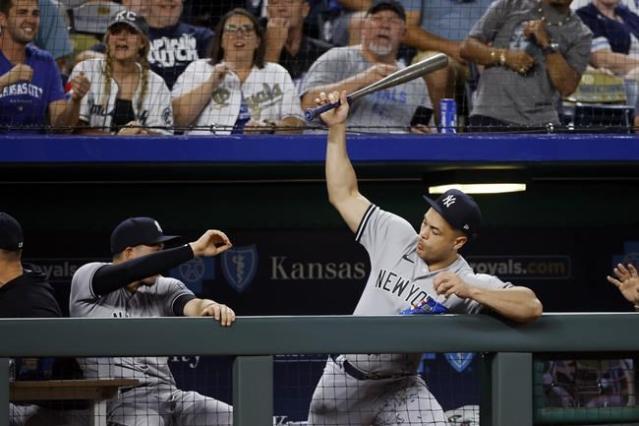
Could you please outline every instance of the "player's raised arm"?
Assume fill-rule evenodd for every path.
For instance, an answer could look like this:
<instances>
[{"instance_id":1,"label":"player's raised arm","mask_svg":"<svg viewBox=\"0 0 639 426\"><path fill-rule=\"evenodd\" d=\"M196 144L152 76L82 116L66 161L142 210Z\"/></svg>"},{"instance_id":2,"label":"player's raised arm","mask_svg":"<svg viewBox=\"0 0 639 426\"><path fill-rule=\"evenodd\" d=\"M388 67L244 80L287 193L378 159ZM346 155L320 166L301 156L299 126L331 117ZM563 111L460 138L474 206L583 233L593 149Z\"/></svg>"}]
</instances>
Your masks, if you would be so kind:
<instances>
[{"instance_id":1,"label":"player's raised arm","mask_svg":"<svg viewBox=\"0 0 639 426\"><path fill-rule=\"evenodd\" d=\"M340 99L341 103L339 107L321 114L321 119L329 128L327 143L325 170L329 202L336 208L351 230L355 233L370 203L366 198L359 193L356 174L348 156L346 144L346 121L349 111L349 107L345 90L340 93L334 91L328 95L322 92L316 102L321 105L330 102L334 102Z\"/></svg>"}]
</instances>

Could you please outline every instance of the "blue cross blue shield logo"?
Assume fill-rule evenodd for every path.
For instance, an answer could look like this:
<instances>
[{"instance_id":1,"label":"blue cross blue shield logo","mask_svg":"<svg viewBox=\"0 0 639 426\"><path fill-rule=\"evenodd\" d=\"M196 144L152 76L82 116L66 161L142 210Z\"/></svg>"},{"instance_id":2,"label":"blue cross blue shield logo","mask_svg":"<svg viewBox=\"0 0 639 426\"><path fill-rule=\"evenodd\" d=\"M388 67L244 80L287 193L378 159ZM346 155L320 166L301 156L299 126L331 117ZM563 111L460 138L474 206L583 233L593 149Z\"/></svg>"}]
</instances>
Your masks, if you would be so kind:
<instances>
[{"instance_id":1,"label":"blue cross blue shield logo","mask_svg":"<svg viewBox=\"0 0 639 426\"><path fill-rule=\"evenodd\" d=\"M257 250L255 245L240 247L234 247L223 253L221 257L222 269L223 274L229 284L239 293L243 292L251 283L257 270L258 257Z\"/></svg>"},{"instance_id":2,"label":"blue cross blue shield logo","mask_svg":"<svg viewBox=\"0 0 639 426\"><path fill-rule=\"evenodd\" d=\"M180 280L192 291L197 294L202 293L203 283L204 280L211 280L215 278L214 258L195 258L170 270L169 275L170 276Z\"/></svg>"},{"instance_id":3,"label":"blue cross blue shield logo","mask_svg":"<svg viewBox=\"0 0 639 426\"><path fill-rule=\"evenodd\" d=\"M474 357L475 353L454 352L452 353L445 353L445 358L450 365L459 373L463 372L470 364Z\"/></svg>"}]
</instances>

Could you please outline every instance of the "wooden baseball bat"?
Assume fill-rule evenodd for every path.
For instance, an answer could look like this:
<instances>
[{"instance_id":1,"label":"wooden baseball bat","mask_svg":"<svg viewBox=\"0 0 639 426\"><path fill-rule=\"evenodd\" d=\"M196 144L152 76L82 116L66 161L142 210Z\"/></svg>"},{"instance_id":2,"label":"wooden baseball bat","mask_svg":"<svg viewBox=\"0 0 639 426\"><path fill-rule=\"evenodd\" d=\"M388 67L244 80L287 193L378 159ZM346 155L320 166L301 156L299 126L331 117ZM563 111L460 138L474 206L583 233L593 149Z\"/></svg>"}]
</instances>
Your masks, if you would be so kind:
<instances>
[{"instance_id":1,"label":"wooden baseball bat","mask_svg":"<svg viewBox=\"0 0 639 426\"><path fill-rule=\"evenodd\" d=\"M364 96L377 91L382 90L407 82L444 67L448 64L448 59L445 54L439 53L428 58L397 71L371 84L357 90L346 96L349 104L358 99ZM324 112L339 106L341 102L336 102L327 104L311 109L306 110L304 114L307 121L311 121L320 114Z\"/></svg>"}]
</instances>

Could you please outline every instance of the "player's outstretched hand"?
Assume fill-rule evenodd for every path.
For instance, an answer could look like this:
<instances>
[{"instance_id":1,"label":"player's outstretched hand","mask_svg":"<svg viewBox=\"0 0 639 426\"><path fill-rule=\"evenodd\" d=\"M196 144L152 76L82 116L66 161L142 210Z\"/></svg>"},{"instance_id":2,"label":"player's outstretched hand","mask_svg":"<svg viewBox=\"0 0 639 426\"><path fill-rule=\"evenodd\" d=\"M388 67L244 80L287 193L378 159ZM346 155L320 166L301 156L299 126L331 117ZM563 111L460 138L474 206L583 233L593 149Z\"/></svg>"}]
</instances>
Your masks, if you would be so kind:
<instances>
[{"instance_id":1,"label":"player's outstretched hand","mask_svg":"<svg viewBox=\"0 0 639 426\"><path fill-rule=\"evenodd\" d=\"M469 298L471 295L471 287L466 283L456 274L450 271L439 272L434 278L433 285L435 290L438 295L443 295L448 297L454 294L461 298Z\"/></svg>"},{"instance_id":2,"label":"player's outstretched hand","mask_svg":"<svg viewBox=\"0 0 639 426\"><path fill-rule=\"evenodd\" d=\"M612 276L607 276L607 280L618 288L622 295L630 302L636 305L639 305L639 275L636 268L631 263L626 266L620 263L613 270L614 277Z\"/></svg>"},{"instance_id":3,"label":"player's outstretched hand","mask_svg":"<svg viewBox=\"0 0 639 426\"><path fill-rule=\"evenodd\" d=\"M223 304L213 302L204 308L201 313L202 316L210 316L215 318L215 320L219 321L222 326L230 326L234 322L236 317L234 311L229 307Z\"/></svg>"},{"instance_id":4,"label":"player's outstretched hand","mask_svg":"<svg viewBox=\"0 0 639 426\"><path fill-rule=\"evenodd\" d=\"M227 250L232 247L232 244L227 236L222 231L216 230L207 230L197 241L190 243L193 252L196 257L207 256L215 256Z\"/></svg>"},{"instance_id":5,"label":"player's outstretched hand","mask_svg":"<svg viewBox=\"0 0 639 426\"><path fill-rule=\"evenodd\" d=\"M340 105L338 107L323 113L320 116L321 120L329 127L336 125L345 123L349 112L349 106L345 90L340 93L340 92L335 91L328 94L321 92L318 98L315 99L316 104L319 106L329 103L340 101Z\"/></svg>"}]
</instances>

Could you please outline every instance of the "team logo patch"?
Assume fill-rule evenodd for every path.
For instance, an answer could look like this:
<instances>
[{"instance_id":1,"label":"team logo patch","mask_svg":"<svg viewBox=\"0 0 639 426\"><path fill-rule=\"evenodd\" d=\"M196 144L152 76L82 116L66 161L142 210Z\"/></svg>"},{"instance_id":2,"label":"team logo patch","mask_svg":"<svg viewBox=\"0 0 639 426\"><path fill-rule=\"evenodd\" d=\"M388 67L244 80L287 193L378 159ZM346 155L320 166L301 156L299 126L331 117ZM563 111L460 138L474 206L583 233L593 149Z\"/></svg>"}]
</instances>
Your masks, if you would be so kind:
<instances>
[{"instance_id":1,"label":"team logo patch","mask_svg":"<svg viewBox=\"0 0 639 426\"><path fill-rule=\"evenodd\" d=\"M221 257L222 269L223 274L229 284L237 291L241 293L251 284L257 270L258 256L255 244L250 246L235 247L224 252Z\"/></svg>"},{"instance_id":2,"label":"team logo patch","mask_svg":"<svg viewBox=\"0 0 639 426\"><path fill-rule=\"evenodd\" d=\"M197 294L201 293L204 280L211 280L215 278L213 258L195 258L174 268L170 271L169 275L181 281L192 291Z\"/></svg>"},{"instance_id":3,"label":"team logo patch","mask_svg":"<svg viewBox=\"0 0 639 426\"><path fill-rule=\"evenodd\" d=\"M452 195L447 195L442 201L443 204L448 208L456 202L456 198Z\"/></svg>"},{"instance_id":4,"label":"team logo patch","mask_svg":"<svg viewBox=\"0 0 639 426\"><path fill-rule=\"evenodd\" d=\"M459 373L463 372L471 363L475 355L474 353L454 352L452 353L445 353L445 358L450 365Z\"/></svg>"}]
</instances>

